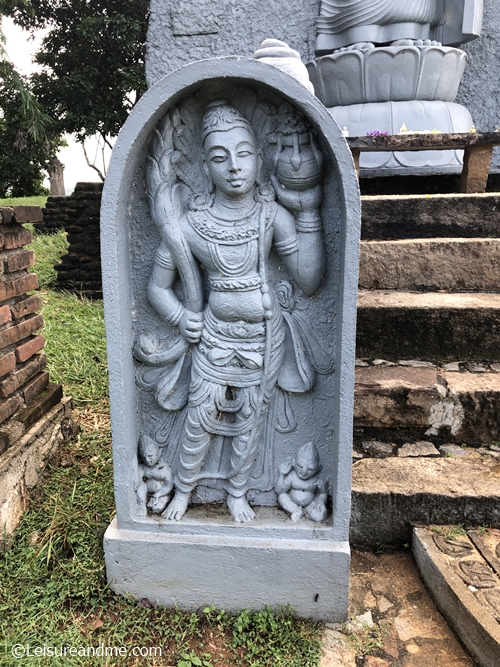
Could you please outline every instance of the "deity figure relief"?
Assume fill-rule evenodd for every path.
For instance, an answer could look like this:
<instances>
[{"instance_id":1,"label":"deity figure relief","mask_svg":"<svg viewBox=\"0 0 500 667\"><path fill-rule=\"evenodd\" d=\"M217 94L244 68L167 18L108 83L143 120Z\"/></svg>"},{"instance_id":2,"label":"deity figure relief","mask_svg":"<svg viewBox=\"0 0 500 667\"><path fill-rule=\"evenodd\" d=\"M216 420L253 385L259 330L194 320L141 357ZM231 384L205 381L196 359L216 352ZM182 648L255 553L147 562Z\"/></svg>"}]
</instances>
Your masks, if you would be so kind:
<instances>
[{"instance_id":1,"label":"deity figure relief","mask_svg":"<svg viewBox=\"0 0 500 667\"><path fill-rule=\"evenodd\" d=\"M289 513L292 521L297 521L304 516L316 522L323 522L329 516L326 505L327 497L327 482L319 476L321 466L317 449L312 442L308 442L300 448L295 457L291 457L279 467L276 489L280 506Z\"/></svg>"},{"instance_id":2,"label":"deity figure relief","mask_svg":"<svg viewBox=\"0 0 500 667\"><path fill-rule=\"evenodd\" d=\"M198 120L192 104L170 110L154 137L147 175L151 215L162 236L148 288L148 300L165 323L179 333L167 347L161 347L152 334L143 334L135 341L134 352L136 359L146 365L141 386L152 389L160 406L170 414L184 410L174 474L175 495L163 512L165 519L178 521L185 515L194 488L203 481L218 480L226 491L228 508L235 522L245 522L255 518L246 496L269 405L281 378L286 350L285 339L293 327L285 326L284 314L271 280L268 258L273 247L296 286L309 297L319 289L325 269L325 253L319 208L322 197L322 156L304 119L288 106L274 117L269 105L254 101L246 115L223 98L198 107ZM207 470L205 464L212 444L218 437L229 443L230 453L224 470ZM309 391L314 381L307 369L296 380L291 379L289 362L281 384L296 391ZM269 141L267 160L257 138L254 124ZM295 346L306 367L304 347L298 338ZM180 277L182 296L175 286ZM148 370L147 365L162 368Z\"/></svg>"}]
</instances>

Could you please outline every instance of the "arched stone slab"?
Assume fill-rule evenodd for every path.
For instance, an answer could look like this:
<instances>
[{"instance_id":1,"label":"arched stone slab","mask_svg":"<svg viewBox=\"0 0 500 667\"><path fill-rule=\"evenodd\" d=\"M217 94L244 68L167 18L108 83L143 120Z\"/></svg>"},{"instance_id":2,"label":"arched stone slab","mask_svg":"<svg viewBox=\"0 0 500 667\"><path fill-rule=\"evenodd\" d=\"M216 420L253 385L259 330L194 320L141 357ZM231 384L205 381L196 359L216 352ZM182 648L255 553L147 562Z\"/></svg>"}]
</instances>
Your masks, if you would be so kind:
<instances>
[{"instance_id":1,"label":"arched stone slab","mask_svg":"<svg viewBox=\"0 0 500 667\"><path fill-rule=\"evenodd\" d=\"M355 330L360 223L359 192L351 154L338 126L322 104L296 80L270 65L236 56L195 62L163 78L140 99L120 133L113 152L103 194L101 214L101 242L109 372L117 517L106 532L104 542L108 580L114 591L185 609L196 609L202 604L212 604L230 611L291 604L300 616L339 620L347 618L352 427ZM194 502L181 521L170 521L158 514L143 516L136 510L139 467L138 441L145 434L157 434L168 415L136 381L136 374L141 368L131 351L139 335L152 332L167 338L169 328L148 302L147 288L160 238L149 211L145 182L150 137L161 119L190 95L203 100L220 96L237 100L242 94L288 103L308 121L324 156L322 219L327 262L319 291L312 299L297 290L297 308L315 332L314 340L333 358L336 370L318 374L314 387L305 394L281 392L296 421L288 432L284 426L276 436L263 435L255 465L264 471L253 476L247 496L256 511L256 519L247 523L234 523L220 502L221 485L197 486L191 497ZM321 524L305 519L293 522L277 505L272 479L262 483L264 473L272 476L288 454L294 454L306 439L315 441L323 468L321 474L327 482L331 497L330 516ZM283 278L283 263L274 254L268 265L273 280ZM173 431L169 431L169 443L159 443L168 454ZM273 438L273 461L267 439ZM169 462L177 472L174 453ZM206 500L220 503L207 507Z\"/></svg>"}]
</instances>

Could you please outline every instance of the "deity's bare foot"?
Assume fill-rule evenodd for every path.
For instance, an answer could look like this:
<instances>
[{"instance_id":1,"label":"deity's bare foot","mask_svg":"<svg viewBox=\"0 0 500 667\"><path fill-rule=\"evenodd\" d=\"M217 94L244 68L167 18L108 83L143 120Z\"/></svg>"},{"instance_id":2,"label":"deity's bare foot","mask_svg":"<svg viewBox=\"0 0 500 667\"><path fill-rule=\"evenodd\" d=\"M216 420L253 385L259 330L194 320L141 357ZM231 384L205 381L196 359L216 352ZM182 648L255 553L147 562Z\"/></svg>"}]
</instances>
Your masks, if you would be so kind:
<instances>
[{"instance_id":1,"label":"deity's bare foot","mask_svg":"<svg viewBox=\"0 0 500 667\"><path fill-rule=\"evenodd\" d=\"M177 490L171 502L166 509L162 512L162 516L163 516L169 520L173 520L178 521L183 517L187 509L190 498L190 492L182 492Z\"/></svg>"},{"instance_id":2,"label":"deity's bare foot","mask_svg":"<svg viewBox=\"0 0 500 667\"><path fill-rule=\"evenodd\" d=\"M240 497L235 497L229 494L228 495L226 501L229 510L235 522L247 522L252 520L255 518L255 514L248 503L248 502L244 496Z\"/></svg>"},{"instance_id":3,"label":"deity's bare foot","mask_svg":"<svg viewBox=\"0 0 500 667\"><path fill-rule=\"evenodd\" d=\"M303 515L303 513L302 508L299 507L298 509L290 514L290 517L292 521L297 521L301 519Z\"/></svg>"}]
</instances>

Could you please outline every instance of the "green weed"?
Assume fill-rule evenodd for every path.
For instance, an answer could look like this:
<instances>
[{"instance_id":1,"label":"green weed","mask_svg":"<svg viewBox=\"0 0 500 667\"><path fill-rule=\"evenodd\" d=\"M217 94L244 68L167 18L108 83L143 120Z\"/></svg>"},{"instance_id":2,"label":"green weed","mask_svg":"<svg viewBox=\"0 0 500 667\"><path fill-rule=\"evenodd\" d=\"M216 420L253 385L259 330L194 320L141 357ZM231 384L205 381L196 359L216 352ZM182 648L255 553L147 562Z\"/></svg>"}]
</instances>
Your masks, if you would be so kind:
<instances>
[{"instance_id":1,"label":"green weed","mask_svg":"<svg viewBox=\"0 0 500 667\"><path fill-rule=\"evenodd\" d=\"M455 539L460 536L466 536L467 532L463 526L463 524L457 524L459 525L447 526L433 526L432 531L446 538L451 540Z\"/></svg>"},{"instance_id":2,"label":"green weed","mask_svg":"<svg viewBox=\"0 0 500 667\"><path fill-rule=\"evenodd\" d=\"M385 622L378 625L371 626L365 625L359 629L353 630L347 625L344 626L343 631L347 636L346 640L348 645L355 653L357 657L359 657L371 654L374 650L383 648L384 640L384 636L389 632L390 622Z\"/></svg>"},{"instance_id":3,"label":"green weed","mask_svg":"<svg viewBox=\"0 0 500 667\"><path fill-rule=\"evenodd\" d=\"M210 654L206 653L201 654L200 656L194 655L196 654L183 652L180 658L177 663L177 667L212 667L212 664L210 660Z\"/></svg>"}]
</instances>

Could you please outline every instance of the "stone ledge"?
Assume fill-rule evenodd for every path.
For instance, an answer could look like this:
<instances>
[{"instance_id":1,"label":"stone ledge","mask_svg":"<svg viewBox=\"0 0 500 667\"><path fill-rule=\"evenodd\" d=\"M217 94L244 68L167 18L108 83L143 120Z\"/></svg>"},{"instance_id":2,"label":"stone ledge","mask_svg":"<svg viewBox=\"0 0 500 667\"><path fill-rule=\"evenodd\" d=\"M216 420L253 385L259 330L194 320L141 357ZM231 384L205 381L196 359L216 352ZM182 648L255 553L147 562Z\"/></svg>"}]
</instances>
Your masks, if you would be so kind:
<instances>
[{"instance_id":1,"label":"stone ledge","mask_svg":"<svg viewBox=\"0 0 500 667\"><path fill-rule=\"evenodd\" d=\"M419 239L380 241L362 241L361 246L359 288L365 290L416 290L428 292L435 292L441 290L463 292L478 290L488 292L500 290L499 258L500 254L500 239L435 238L431 239Z\"/></svg>"},{"instance_id":2,"label":"stone ledge","mask_svg":"<svg viewBox=\"0 0 500 667\"><path fill-rule=\"evenodd\" d=\"M352 504L350 535L350 543L367 545L404 543L410 541L412 524L464 524L500 526L500 467L498 462L473 452L464 458L406 458L362 459L353 465Z\"/></svg>"},{"instance_id":3,"label":"stone ledge","mask_svg":"<svg viewBox=\"0 0 500 667\"><path fill-rule=\"evenodd\" d=\"M407 358L446 361L466 360L471 361L500 361L500 294L472 293L451 293L431 292L427 293L379 290L373 291L360 290L358 299L357 322L357 357L377 357L389 360L395 360Z\"/></svg>"},{"instance_id":4,"label":"stone ledge","mask_svg":"<svg viewBox=\"0 0 500 667\"><path fill-rule=\"evenodd\" d=\"M29 499L29 492L35 488L38 482L40 472L44 469L47 460L59 447L73 427L71 418L72 402L70 397L66 397L55 407L27 431L25 435L6 451L0 458L0 529L7 534L12 534L16 527L22 515L28 507Z\"/></svg>"},{"instance_id":5,"label":"stone ledge","mask_svg":"<svg viewBox=\"0 0 500 667\"><path fill-rule=\"evenodd\" d=\"M362 197L362 238L368 240L392 239L457 238L482 238L500 235L500 194L496 193L480 194L414 195L368 195Z\"/></svg>"},{"instance_id":6,"label":"stone ledge","mask_svg":"<svg viewBox=\"0 0 500 667\"><path fill-rule=\"evenodd\" d=\"M436 438L440 441L477 445L500 440L500 374L493 372L448 372L437 368L394 366L371 366L356 368L355 384L354 424L356 431L356 439L373 440L388 440L382 433L388 429L414 429L413 438L427 440ZM401 438L409 438L408 434L401 433ZM391 433L387 433L389 439L395 436Z\"/></svg>"},{"instance_id":7,"label":"stone ledge","mask_svg":"<svg viewBox=\"0 0 500 667\"><path fill-rule=\"evenodd\" d=\"M442 543L446 551L438 548L432 532L425 528L415 528L413 535L413 553L422 577L440 610L481 667L492 667L499 664L500 648L500 626L492 612L481 601L484 596L493 595L500 601L500 579L493 574L479 552L467 537L446 540ZM484 582L484 590L480 581L477 587L468 585L459 565L474 562L474 569L479 568L485 572L485 577L490 577L490 582Z\"/></svg>"}]
</instances>

